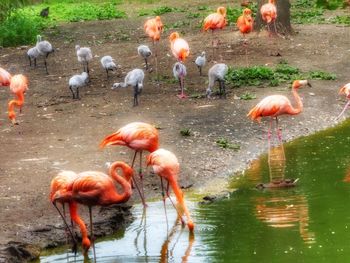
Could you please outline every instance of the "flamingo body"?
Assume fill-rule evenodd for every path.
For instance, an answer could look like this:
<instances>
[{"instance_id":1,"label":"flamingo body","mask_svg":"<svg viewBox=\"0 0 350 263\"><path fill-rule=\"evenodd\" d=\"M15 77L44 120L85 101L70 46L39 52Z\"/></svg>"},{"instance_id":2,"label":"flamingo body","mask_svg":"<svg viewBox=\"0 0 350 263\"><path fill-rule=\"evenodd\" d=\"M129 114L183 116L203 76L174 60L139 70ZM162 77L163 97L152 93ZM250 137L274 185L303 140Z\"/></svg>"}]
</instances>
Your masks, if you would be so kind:
<instances>
[{"instance_id":1,"label":"flamingo body","mask_svg":"<svg viewBox=\"0 0 350 263\"><path fill-rule=\"evenodd\" d=\"M181 61L185 61L185 59L189 56L190 50L187 41L182 38L181 39L179 35L177 32L173 32L170 36L169 38L171 43L171 49L172 53L177 60Z\"/></svg>"},{"instance_id":2,"label":"flamingo body","mask_svg":"<svg viewBox=\"0 0 350 263\"><path fill-rule=\"evenodd\" d=\"M341 88L340 87L339 94L340 95L345 95L347 99L350 99L350 83L348 83L345 85Z\"/></svg>"},{"instance_id":3,"label":"flamingo body","mask_svg":"<svg viewBox=\"0 0 350 263\"><path fill-rule=\"evenodd\" d=\"M243 13L237 20L237 26L241 33L244 34L250 33L253 29L253 25L254 21L252 17L251 18L251 13L252 13L250 9L246 8L247 9L244 9Z\"/></svg>"},{"instance_id":4,"label":"flamingo body","mask_svg":"<svg viewBox=\"0 0 350 263\"><path fill-rule=\"evenodd\" d=\"M11 74L4 69L0 67L0 86L10 86L11 78Z\"/></svg>"},{"instance_id":5,"label":"flamingo body","mask_svg":"<svg viewBox=\"0 0 350 263\"><path fill-rule=\"evenodd\" d=\"M148 19L144 24L144 29L147 35L154 41L159 41L160 39L160 35L163 29L163 24L159 16L154 17L156 18Z\"/></svg>"},{"instance_id":6,"label":"flamingo body","mask_svg":"<svg viewBox=\"0 0 350 263\"><path fill-rule=\"evenodd\" d=\"M204 31L211 29L211 30L222 29L227 25L226 14L226 8L223 7L219 7L216 13L213 13L207 16L204 20L203 27Z\"/></svg>"},{"instance_id":7,"label":"flamingo body","mask_svg":"<svg viewBox=\"0 0 350 263\"><path fill-rule=\"evenodd\" d=\"M103 148L109 145L124 145L134 150L139 151L145 150L151 152L155 151L159 147L158 136L158 130L152 125L146 123L138 122L133 122L121 128L116 132L110 135L106 136L100 144L100 147Z\"/></svg>"},{"instance_id":8,"label":"flamingo body","mask_svg":"<svg viewBox=\"0 0 350 263\"><path fill-rule=\"evenodd\" d=\"M267 3L261 6L260 10L261 16L262 14L262 19L268 24L275 21L277 17L277 9L274 0L269 0L269 3Z\"/></svg>"}]
</instances>

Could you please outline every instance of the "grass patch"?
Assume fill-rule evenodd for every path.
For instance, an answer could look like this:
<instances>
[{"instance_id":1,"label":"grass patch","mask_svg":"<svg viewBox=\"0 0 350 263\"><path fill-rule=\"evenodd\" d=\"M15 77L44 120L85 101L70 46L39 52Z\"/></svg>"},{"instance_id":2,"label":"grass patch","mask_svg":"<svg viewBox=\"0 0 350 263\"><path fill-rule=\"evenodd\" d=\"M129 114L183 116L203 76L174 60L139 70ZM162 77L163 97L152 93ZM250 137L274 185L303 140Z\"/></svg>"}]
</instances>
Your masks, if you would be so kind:
<instances>
[{"instance_id":1,"label":"grass patch","mask_svg":"<svg viewBox=\"0 0 350 263\"><path fill-rule=\"evenodd\" d=\"M266 66L254 66L250 67L238 68L229 67L229 71L225 77L226 81L234 87L247 86L261 86L259 85L277 86L283 83L287 82L291 82L297 79L313 79L332 80L336 80L336 75L332 73L322 71L318 71L302 72L299 69L288 64L284 61L281 61L275 68L271 68Z\"/></svg>"},{"instance_id":2,"label":"grass patch","mask_svg":"<svg viewBox=\"0 0 350 263\"><path fill-rule=\"evenodd\" d=\"M249 100L256 99L256 95L254 94L252 94L248 92L245 93L240 96L240 99L245 100Z\"/></svg>"},{"instance_id":3,"label":"grass patch","mask_svg":"<svg viewBox=\"0 0 350 263\"><path fill-rule=\"evenodd\" d=\"M190 128L183 128L180 130L180 134L185 137L191 136L192 132Z\"/></svg>"},{"instance_id":4,"label":"grass patch","mask_svg":"<svg viewBox=\"0 0 350 263\"><path fill-rule=\"evenodd\" d=\"M240 149L240 145L232 143L231 143L225 138L219 138L216 142L216 144L220 147L225 149L229 149L237 151Z\"/></svg>"},{"instance_id":5,"label":"grass patch","mask_svg":"<svg viewBox=\"0 0 350 263\"><path fill-rule=\"evenodd\" d=\"M45 26L45 24L40 17L31 16L27 16L22 10L18 10L11 13L11 15L4 20L0 25L0 46L6 47L22 45L35 43L36 37L41 31Z\"/></svg>"},{"instance_id":6,"label":"grass patch","mask_svg":"<svg viewBox=\"0 0 350 263\"><path fill-rule=\"evenodd\" d=\"M343 24L350 25L350 15L346 15L348 16L337 16L333 18L330 19L330 22L336 24Z\"/></svg>"}]
</instances>

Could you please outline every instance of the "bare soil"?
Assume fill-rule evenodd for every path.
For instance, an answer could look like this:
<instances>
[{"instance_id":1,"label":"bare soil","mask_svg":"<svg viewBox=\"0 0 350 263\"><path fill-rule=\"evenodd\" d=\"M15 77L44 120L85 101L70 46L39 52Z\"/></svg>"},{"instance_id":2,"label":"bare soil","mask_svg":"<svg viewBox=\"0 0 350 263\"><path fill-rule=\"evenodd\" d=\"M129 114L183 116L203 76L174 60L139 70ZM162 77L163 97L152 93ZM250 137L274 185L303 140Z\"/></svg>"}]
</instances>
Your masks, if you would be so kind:
<instances>
[{"instance_id":1,"label":"bare soil","mask_svg":"<svg viewBox=\"0 0 350 263\"><path fill-rule=\"evenodd\" d=\"M23 73L29 77L30 84L22 114L18 116L19 125L12 126L7 118L7 103L12 96L7 88L0 89L0 181L0 244L4 249L0 255L0 261L21 261L37 256L41 248L55 246L64 242L63 227L59 216L48 200L50 181L61 169L77 171L94 170L106 171L105 163L117 160L131 161L132 154L129 149L121 147L110 147L102 151L97 146L104 136L133 121L141 121L151 123L159 127L161 146L174 152L181 163L180 185L186 188L190 188L197 193L217 193L225 189L229 177L236 171L246 168L250 160L267 150L266 139L267 120L260 125L249 120L246 115L250 108L266 95L275 94L284 94L292 99L289 83L278 87L243 87L236 89L229 88L227 99L217 98L179 99L177 82L172 81L172 65L176 62L171 54L168 39L169 31L163 35L159 47L159 69L161 80L157 86L155 71L147 74L138 107L132 107L132 88L110 90L113 82L121 82L128 71L137 67L143 67L143 61L137 54L136 47L142 43L152 45L144 35L142 24L146 18L139 18L66 24L47 32L46 37L57 50L48 59L49 76L45 74L42 60L38 60L38 68L30 68L25 56L27 47L0 49L0 65L13 73ZM341 85L348 82L350 28L333 25L294 25L296 34L288 38L269 39L265 32L249 35L248 59L250 65L276 65L282 58L303 71L320 70L337 73L337 81L312 81L313 87L300 90L305 109L300 115L282 117L280 122L283 128L283 138L287 141L299 136L307 135L336 124L334 120L344 105L344 99L338 98L337 91ZM186 62L188 73L185 82L188 94L204 94L207 86L207 76L200 77L193 61L203 50L207 51L210 60L204 70L205 73L213 63L210 33L199 32L198 19L193 19L188 26L181 27L180 31L191 45L191 56ZM245 57L240 34L231 26L217 34L221 43L216 49L216 61L233 66L246 66ZM91 67L91 83L81 90L81 100L72 100L67 83L70 76L81 72L82 68L77 61L74 48L76 44L91 47L94 57ZM121 226L115 222L129 223L132 218L127 206L101 211L98 216L107 226L98 233L103 236L116 230L109 225ZM111 55L122 67L107 80L99 61L103 55ZM159 178L149 175L145 180L147 197L159 197ZM216 144L216 140L222 137L241 146L239 151L223 149ZM171 24L186 19L186 13L171 13L163 16L164 24ZM257 95L257 100L244 101L236 98L248 91ZM190 128L193 134L189 137L180 136L181 128ZM129 203L140 201L136 193ZM270 56L277 51L281 52L282 57ZM86 210L82 208L82 214L87 221ZM114 217L114 221L108 218L104 212ZM18 258L5 258L10 254ZM156 62L150 60L153 68Z\"/></svg>"}]
</instances>

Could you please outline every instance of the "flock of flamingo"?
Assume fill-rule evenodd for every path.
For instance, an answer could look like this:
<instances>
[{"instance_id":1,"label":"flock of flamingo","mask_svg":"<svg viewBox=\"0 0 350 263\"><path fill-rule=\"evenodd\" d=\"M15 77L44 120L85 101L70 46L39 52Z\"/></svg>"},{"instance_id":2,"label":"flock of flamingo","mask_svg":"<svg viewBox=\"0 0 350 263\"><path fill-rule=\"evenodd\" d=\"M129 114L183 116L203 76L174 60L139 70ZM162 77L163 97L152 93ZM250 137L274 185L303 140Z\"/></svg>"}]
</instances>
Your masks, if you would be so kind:
<instances>
[{"instance_id":1,"label":"flock of flamingo","mask_svg":"<svg viewBox=\"0 0 350 263\"><path fill-rule=\"evenodd\" d=\"M177 211L179 217L184 225L183 213L186 217L186 223L191 234L194 230L194 224L184 200L184 196L177 182L180 167L176 156L168 150L159 148L159 137L157 129L150 124L139 122L132 122L112 134L105 137L100 144L100 148L116 145L126 146L135 151L133 158L130 165L122 161L116 161L111 164L108 174L96 171L88 171L77 173L70 171L61 171L51 182L50 200L57 209L61 216L74 244L76 244L73 221L80 228L82 239L82 246L84 253L88 251L94 238L93 233L92 206L105 206L127 202L131 196L135 186L145 208L147 207L143 186L142 155L144 151L149 152L147 159L147 166L152 166L154 173L159 175L164 203L167 198L171 199L169 191L170 186L177 199L178 207L171 201ZM299 114L303 109L303 104L297 92L298 88L311 84L306 80L295 80L292 85L292 92L297 106L293 107L288 98L281 95L274 95L266 97L250 110L247 116L259 122L262 117L271 117L267 138L270 144L271 133L273 118L276 122L276 133L278 140L282 142L281 130L278 126L278 116L285 114L292 115ZM17 98L8 102L8 116L13 124L18 124L16 120L15 107L21 110L24 102L24 95L28 87L28 78L21 74L12 76L5 70L0 67L0 86L8 86ZM172 53L177 60L173 69L174 75L178 78L181 90L180 98L186 98L184 91L184 78L186 74L186 68L184 62L189 55L190 50L187 41L180 37L179 33L173 31L169 38ZM155 53L156 70L158 75L158 45L163 29L162 19L158 16L145 22L144 27L146 34L151 38L155 48ZM206 32L209 28L214 34L215 30L224 28L227 24L225 7L219 7L216 13L211 14L204 19L203 28ZM237 26L242 34L247 34L253 30L253 24L252 11L246 7L237 21ZM224 64L216 64L209 71L209 75L213 75L207 91L208 97L215 80L219 81L224 93L224 76L228 66ZM266 21L268 27L275 22L277 15L275 0L270 0L261 7L262 19ZM36 54L45 56L45 67L47 72L46 58L54 49L46 43L46 52L40 51L39 47L44 42L39 35L36 47L27 52L31 62L33 58L36 66ZM89 73L88 62L92 57L88 49L77 46L77 53L84 65L84 71L83 82ZM90 215L90 239L85 223L78 214L77 208L78 204L88 206ZM341 116L350 105L350 82L339 90L339 94L345 95L348 101L344 108L337 118ZM145 58L146 70L148 67L147 59L152 53L147 46L140 46L138 52ZM205 51L195 60L200 72L205 60ZM140 168L137 180L134 172L134 168L137 155L139 155ZM72 227L68 225L65 214L64 204L68 204ZM134 104L138 105L137 96L140 88L139 84L135 84ZM110 56L106 56L102 59L113 68L115 64ZM124 84L115 83L114 87L130 85L134 85L127 76ZM70 86L74 98L73 84L80 81L78 77ZM57 202L63 206L62 212L57 206ZM105 66L107 77L109 68ZM216 45L213 37L212 46ZM163 178L168 185L164 185ZM121 169L121 174L116 170ZM102 65L106 64L101 60ZM79 98L79 89L77 95Z\"/></svg>"}]
</instances>

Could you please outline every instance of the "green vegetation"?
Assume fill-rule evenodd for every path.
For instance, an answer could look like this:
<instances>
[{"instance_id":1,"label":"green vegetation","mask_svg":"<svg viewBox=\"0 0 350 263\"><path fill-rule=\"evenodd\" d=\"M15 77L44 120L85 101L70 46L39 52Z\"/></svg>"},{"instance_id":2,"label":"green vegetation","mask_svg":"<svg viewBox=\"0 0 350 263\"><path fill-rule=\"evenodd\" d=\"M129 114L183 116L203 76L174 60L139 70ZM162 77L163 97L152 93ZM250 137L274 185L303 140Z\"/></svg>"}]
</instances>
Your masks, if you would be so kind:
<instances>
[{"instance_id":1,"label":"green vegetation","mask_svg":"<svg viewBox=\"0 0 350 263\"><path fill-rule=\"evenodd\" d=\"M180 130L180 134L185 137L190 136L191 136L192 132L190 128L183 128Z\"/></svg>"},{"instance_id":2,"label":"green vegetation","mask_svg":"<svg viewBox=\"0 0 350 263\"><path fill-rule=\"evenodd\" d=\"M246 92L240 96L240 99L245 100L249 100L256 99L256 95L254 94L248 93L250 92Z\"/></svg>"},{"instance_id":3,"label":"green vegetation","mask_svg":"<svg viewBox=\"0 0 350 263\"><path fill-rule=\"evenodd\" d=\"M332 80L336 79L336 74L320 71L312 71L304 73L299 70L298 68L288 65L285 61L281 61L274 69L266 66L256 66L240 68L236 68L230 67L227 75L226 76L226 81L234 87L247 86L259 86L267 84L270 86L277 86L285 82L291 82L297 79L313 79Z\"/></svg>"},{"instance_id":4,"label":"green vegetation","mask_svg":"<svg viewBox=\"0 0 350 263\"><path fill-rule=\"evenodd\" d=\"M220 147L225 149L229 149L237 151L240 149L240 145L231 143L225 138L219 138L216 142L216 144Z\"/></svg>"}]
</instances>

